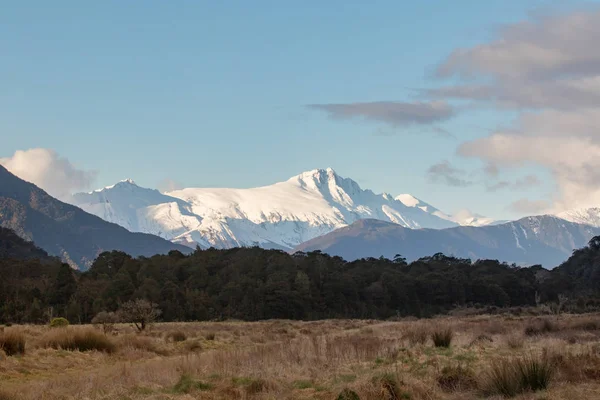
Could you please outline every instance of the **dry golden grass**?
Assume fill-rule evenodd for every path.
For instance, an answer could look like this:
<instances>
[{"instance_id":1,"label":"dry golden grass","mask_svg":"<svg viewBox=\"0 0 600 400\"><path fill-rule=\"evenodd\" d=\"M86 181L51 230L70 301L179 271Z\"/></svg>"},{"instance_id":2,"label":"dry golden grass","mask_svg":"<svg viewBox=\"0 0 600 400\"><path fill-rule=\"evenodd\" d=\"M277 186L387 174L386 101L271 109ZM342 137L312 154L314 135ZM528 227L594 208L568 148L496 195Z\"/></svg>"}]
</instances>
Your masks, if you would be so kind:
<instances>
[{"instance_id":1,"label":"dry golden grass","mask_svg":"<svg viewBox=\"0 0 600 400\"><path fill-rule=\"evenodd\" d=\"M137 399L336 399L342 394L355 393L360 400L405 399L421 400L500 399L497 391L489 391L489 378L493 368L505 366L508 387L515 383L514 372L529 376L530 381L516 399L596 399L600 390L600 330L595 328L600 318L596 315L550 317L552 328L546 329L547 323L537 317L493 316L478 315L427 320L390 322L358 320L335 320L308 322L293 321L177 323L155 324L144 334L137 334L131 326L118 324L112 334L104 335L100 329L76 326L58 329L39 326L8 327L26 338L25 355L0 356L0 400L21 400L88 399L92 400ZM47 345L58 341L53 335L74 336L100 335L115 347L112 353L100 351L68 351L62 346ZM450 327L452 334L451 347L435 347L430 338L435 332L444 333L440 327ZM533 327L540 330L529 336L525 335L526 327ZM533 393L530 388L541 389L545 385L548 389Z\"/></svg>"}]
</instances>

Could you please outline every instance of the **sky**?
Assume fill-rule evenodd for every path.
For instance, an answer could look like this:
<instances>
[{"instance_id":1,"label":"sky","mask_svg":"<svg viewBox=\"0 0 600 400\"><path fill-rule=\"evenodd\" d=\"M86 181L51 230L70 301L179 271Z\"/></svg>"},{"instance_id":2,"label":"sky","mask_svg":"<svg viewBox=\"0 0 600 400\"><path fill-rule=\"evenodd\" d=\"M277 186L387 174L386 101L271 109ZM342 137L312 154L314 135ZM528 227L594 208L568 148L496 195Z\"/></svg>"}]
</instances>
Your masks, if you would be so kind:
<instances>
[{"instance_id":1,"label":"sky","mask_svg":"<svg viewBox=\"0 0 600 400\"><path fill-rule=\"evenodd\" d=\"M589 1L459 0L419 1L200 1L0 1L0 164L57 196L110 185L128 177L145 187L165 189L183 187L255 187L279 182L307 170L330 167L366 188L392 194L410 193L451 214L465 208L499 220L600 204L600 48L600 3Z\"/></svg>"}]
</instances>

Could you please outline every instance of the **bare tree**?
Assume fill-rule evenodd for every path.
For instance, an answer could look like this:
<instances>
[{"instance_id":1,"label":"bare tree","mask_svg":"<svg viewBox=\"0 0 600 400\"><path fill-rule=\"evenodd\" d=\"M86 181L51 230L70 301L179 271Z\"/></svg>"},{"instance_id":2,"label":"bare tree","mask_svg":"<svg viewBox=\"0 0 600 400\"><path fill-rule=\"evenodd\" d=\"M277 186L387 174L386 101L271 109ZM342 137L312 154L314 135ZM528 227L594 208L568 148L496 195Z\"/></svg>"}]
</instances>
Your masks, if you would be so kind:
<instances>
[{"instance_id":1,"label":"bare tree","mask_svg":"<svg viewBox=\"0 0 600 400\"><path fill-rule=\"evenodd\" d=\"M162 313L157 304L151 303L150 301L143 299L137 299L135 300L126 302L122 304L118 312L120 319L124 322L128 322L133 323L138 330L140 332L144 331L148 325L156 321L156 320Z\"/></svg>"}]
</instances>

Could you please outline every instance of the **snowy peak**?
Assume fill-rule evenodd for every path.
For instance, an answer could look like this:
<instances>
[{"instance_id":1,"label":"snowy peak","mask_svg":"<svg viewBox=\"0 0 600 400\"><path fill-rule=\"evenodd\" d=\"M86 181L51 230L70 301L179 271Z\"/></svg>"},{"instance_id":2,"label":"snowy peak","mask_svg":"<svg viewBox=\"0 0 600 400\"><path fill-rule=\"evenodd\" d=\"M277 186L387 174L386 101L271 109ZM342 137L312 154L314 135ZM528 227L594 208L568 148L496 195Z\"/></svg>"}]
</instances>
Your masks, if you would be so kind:
<instances>
[{"instance_id":1,"label":"snowy peak","mask_svg":"<svg viewBox=\"0 0 600 400\"><path fill-rule=\"evenodd\" d=\"M336 173L331 167L326 169L317 169L304 172L287 180L287 182L297 184L301 187L308 190L313 190L321 192L325 189L326 190L337 193L342 192L350 196L357 194L363 191L358 184L358 183L351 179L347 178L343 178Z\"/></svg>"},{"instance_id":2,"label":"snowy peak","mask_svg":"<svg viewBox=\"0 0 600 400\"><path fill-rule=\"evenodd\" d=\"M134 231L150 233L178 242L194 246L198 244L204 247L212 246L221 248L258 245L271 248L290 249L301 243L362 219L375 219L395 223L408 228L431 228L438 229L457 226L454 222L414 207L408 207L388 194L376 194L370 190L364 190L352 179L341 177L331 168L306 171L285 181L266 186L247 189L207 188L190 188L164 193L139 187L129 180L95 192L73 196L74 203L89 212Z\"/></svg>"},{"instance_id":3,"label":"snowy peak","mask_svg":"<svg viewBox=\"0 0 600 400\"><path fill-rule=\"evenodd\" d=\"M600 208L596 207L591 208L583 208L571 210L563 212L556 214L557 217L564 219L571 222L589 225L596 227L600 227Z\"/></svg>"}]
</instances>

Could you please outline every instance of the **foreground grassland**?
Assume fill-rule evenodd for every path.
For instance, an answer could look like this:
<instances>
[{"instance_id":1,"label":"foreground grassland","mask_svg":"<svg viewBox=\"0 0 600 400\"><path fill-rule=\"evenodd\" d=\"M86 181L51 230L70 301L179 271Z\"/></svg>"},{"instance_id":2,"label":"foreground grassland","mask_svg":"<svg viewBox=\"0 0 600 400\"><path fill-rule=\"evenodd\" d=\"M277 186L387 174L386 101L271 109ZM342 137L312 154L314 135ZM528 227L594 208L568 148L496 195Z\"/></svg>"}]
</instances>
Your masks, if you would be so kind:
<instances>
[{"instance_id":1,"label":"foreground grassland","mask_svg":"<svg viewBox=\"0 0 600 400\"><path fill-rule=\"evenodd\" d=\"M0 335L0 346L6 350L0 353L0 400L39 399L255 399L468 399L512 397L518 399L600 399L600 315L563 315L540 317L484 316L391 322L352 320L334 320L313 322L271 321L253 323L235 322L154 324L146 333L136 334L129 325L120 325L105 336L98 327L78 326L59 328L36 326L7 326Z\"/></svg>"}]
</instances>

